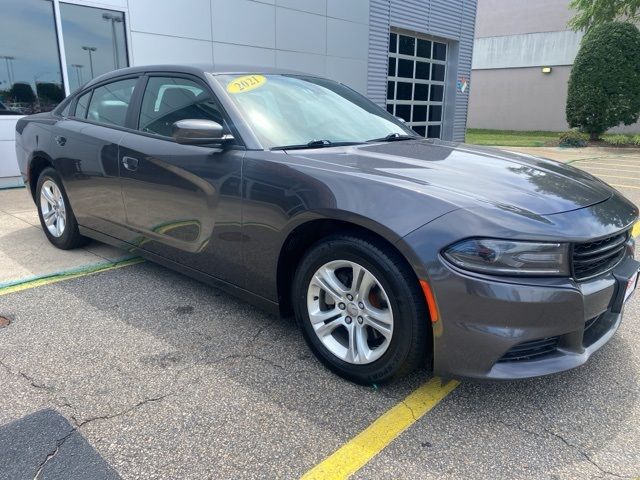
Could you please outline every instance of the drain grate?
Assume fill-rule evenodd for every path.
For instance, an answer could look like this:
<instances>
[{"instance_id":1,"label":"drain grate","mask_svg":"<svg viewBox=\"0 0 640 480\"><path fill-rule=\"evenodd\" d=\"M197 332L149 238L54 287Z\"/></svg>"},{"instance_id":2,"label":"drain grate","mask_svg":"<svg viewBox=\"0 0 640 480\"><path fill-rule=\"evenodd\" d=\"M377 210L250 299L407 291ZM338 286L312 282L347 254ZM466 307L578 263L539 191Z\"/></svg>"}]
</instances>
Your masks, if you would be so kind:
<instances>
[{"instance_id":1,"label":"drain grate","mask_svg":"<svg viewBox=\"0 0 640 480\"><path fill-rule=\"evenodd\" d=\"M12 321L8 318L1 316L0 317L0 328L4 328L8 326L11 322Z\"/></svg>"}]
</instances>

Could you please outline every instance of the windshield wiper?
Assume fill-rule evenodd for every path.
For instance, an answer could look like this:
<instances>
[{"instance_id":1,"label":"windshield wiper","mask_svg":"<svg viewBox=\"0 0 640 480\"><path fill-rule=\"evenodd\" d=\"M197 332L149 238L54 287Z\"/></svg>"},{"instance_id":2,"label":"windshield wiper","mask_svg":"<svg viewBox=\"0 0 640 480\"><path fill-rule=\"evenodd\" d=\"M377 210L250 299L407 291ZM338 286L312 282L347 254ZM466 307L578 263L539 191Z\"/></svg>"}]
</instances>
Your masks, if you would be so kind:
<instances>
[{"instance_id":1,"label":"windshield wiper","mask_svg":"<svg viewBox=\"0 0 640 480\"><path fill-rule=\"evenodd\" d=\"M411 140L421 138L421 137L415 135L401 134L397 133L393 133L384 137L368 140L367 143L380 142L389 142L396 141Z\"/></svg>"},{"instance_id":2,"label":"windshield wiper","mask_svg":"<svg viewBox=\"0 0 640 480\"><path fill-rule=\"evenodd\" d=\"M305 144L300 144L288 145L272 147L271 150L282 150L305 149L322 148L329 147L354 145L362 142L332 142L329 140L313 140Z\"/></svg>"}]
</instances>

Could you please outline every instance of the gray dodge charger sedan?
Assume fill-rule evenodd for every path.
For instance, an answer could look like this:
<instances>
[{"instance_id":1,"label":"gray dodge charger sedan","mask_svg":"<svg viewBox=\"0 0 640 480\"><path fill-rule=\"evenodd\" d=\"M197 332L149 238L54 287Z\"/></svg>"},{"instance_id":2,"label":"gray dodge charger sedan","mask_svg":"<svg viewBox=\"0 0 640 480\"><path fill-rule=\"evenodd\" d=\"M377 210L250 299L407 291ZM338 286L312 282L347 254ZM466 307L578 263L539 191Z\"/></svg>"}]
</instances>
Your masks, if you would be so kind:
<instances>
[{"instance_id":1,"label":"gray dodge charger sedan","mask_svg":"<svg viewBox=\"0 0 640 480\"><path fill-rule=\"evenodd\" d=\"M581 365L613 336L621 321L625 303L636 286L638 271L631 230L639 211L617 191L583 171L549 160L421 138L400 121L345 85L327 79L279 71L187 66L144 66L116 71L92 80L49 113L27 116L18 122L16 137L20 169L35 201L45 235L56 248L72 249L92 238L121 247L237 295L274 312L294 315L311 350L332 371L359 383L383 383L425 364L438 375L487 379L514 379L554 373Z\"/></svg>"}]
</instances>

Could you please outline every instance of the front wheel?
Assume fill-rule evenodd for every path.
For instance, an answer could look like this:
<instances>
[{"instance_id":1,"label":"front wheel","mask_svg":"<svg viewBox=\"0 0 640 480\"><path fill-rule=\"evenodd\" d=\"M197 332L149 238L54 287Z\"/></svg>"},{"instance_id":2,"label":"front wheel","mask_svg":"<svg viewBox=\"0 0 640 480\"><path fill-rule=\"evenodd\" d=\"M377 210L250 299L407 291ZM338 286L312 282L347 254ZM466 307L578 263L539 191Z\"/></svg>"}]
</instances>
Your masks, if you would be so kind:
<instances>
[{"instance_id":1,"label":"front wheel","mask_svg":"<svg viewBox=\"0 0 640 480\"><path fill-rule=\"evenodd\" d=\"M294 309L306 341L319 359L333 371L346 378L361 384L384 383L409 372L425 361L427 353L430 349L426 306L414 274L400 255L391 248L376 241L349 235L335 235L313 246L298 266L293 285Z\"/></svg>"},{"instance_id":2,"label":"front wheel","mask_svg":"<svg viewBox=\"0 0 640 480\"><path fill-rule=\"evenodd\" d=\"M68 200L58 172L52 168L47 168L40 175L36 189L36 200L40 221L44 232L49 241L58 248L66 250L76 248L87 243L88 239L80 235L75 217Z\"/></svg>"}]
</instances>

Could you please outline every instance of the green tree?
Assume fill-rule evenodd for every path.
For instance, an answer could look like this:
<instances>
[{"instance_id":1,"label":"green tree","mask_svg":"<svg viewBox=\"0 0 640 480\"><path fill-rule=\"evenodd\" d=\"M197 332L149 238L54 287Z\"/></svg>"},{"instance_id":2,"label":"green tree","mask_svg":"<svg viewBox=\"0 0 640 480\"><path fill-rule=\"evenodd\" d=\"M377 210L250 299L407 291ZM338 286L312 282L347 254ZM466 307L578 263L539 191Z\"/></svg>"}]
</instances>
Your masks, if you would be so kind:
<instances>
[{"instance_id":1,"label":"green tree","mask_svg":"<svg viewBox=\"0 0 640 480\"><path fill-rule=\"evenodd\" d=\"M630 22L634 22L640 19L640 0L572 0L569 7L576 10L576 14L569 23L570 27L577 31L582 30L588 31L593 27L618 20L625 20Z\"/></svg>"},{"instance_id":2,"label":"green tree","mask_svg":"<svg viewBox=\"0 0 640 480\"><path fill-rule=\"evenodd\" d=\"M628 125L636 122L640 115L640 32L636 26L628 23L611 22L594 27L585 35L572 69L569 81L566 111L567 120L571 127L577 127L589 134L592 140L598 139L606 130L622 123Z\"/></svg>"}]
</instances>

